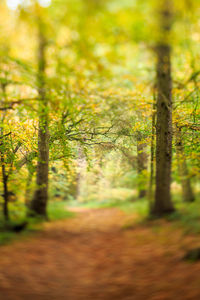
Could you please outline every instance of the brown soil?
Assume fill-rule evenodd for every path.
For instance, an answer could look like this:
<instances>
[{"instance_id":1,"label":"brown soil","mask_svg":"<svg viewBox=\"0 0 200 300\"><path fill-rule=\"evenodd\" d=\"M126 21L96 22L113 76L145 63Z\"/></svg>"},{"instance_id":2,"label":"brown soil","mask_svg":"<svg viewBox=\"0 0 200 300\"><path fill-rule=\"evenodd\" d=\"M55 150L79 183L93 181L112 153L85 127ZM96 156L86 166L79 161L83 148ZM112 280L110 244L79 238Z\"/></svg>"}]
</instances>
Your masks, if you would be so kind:
<instances>
[{"instance_id":1,"label":"brown soil","mask_svg":"<svg viewBox=\"0 0 200 300\"><path fill-rule=\"evenodd\" d=\"M184 236L181 230L175 229L171 223L164 222L142 225L135 224L132 228L124 225L130 223L134 218L112 207L112 209L86 210L79 210L75 218L57 222L46 224L44 230L35 236L0 248L0 300L7 300L101 300L169 300L200 299L200 263L189 263L181 260L185 250L200 243L200 237Z\"/></svg>"}]
</instances>

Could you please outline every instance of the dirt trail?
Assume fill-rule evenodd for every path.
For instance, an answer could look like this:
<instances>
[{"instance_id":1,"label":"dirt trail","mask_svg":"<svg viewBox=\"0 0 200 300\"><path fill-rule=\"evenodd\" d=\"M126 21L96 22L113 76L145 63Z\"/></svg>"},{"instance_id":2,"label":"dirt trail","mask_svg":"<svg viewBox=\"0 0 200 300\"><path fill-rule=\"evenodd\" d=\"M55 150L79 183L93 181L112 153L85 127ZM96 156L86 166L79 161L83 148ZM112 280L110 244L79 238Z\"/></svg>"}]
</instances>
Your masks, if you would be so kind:
<instances>
[{"instance_id":1,"label":"dirt trail","mask_svg":"<svg viewBox=\"0 0 200 300\"><path fill-rule=\"evenodd\" d=\"M131 229L123 229L123 225L133 218L117 209L113 209L85 210L77 211L77 216L71 219L47 224L42 232L33 237L0 248L0 300L60 300L64 299L71 300L141 300L169 300L200 299L200 263L190 264L181 260L185 248L189 247L190 243L198 243L198 237L182 237L181 231L175 230L171 225L164 222L162 229L155 225L150 227L146 225L140 226L136 225Z\"/></svg>"}]
</instances>

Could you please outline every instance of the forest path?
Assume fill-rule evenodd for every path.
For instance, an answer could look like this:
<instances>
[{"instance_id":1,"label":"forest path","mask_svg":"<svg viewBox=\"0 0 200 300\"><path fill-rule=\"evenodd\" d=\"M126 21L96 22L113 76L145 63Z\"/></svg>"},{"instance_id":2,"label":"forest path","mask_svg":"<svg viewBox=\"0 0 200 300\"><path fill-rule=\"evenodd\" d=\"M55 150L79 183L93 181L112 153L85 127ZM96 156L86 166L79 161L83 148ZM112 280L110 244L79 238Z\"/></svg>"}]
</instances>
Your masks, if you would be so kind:
<instances>
[{"instance_id":1,"label":"forest path","mask_svg":"<svg viewBox=\"0 0 200 300\"><path fill-rule=\"evenodd\" d=\"M198 243L198 237L183 237L181 230L175 230L171 224L166 222L142 225L135 224L132 228L123 229L123 226L133 220L133 216L126 214L115 208L109 209L76 209L77 217L57 222L47 223L43 231L31 237L0 248L0 300L7 300L108 300L147 300L200 299L200 263L190 264L181 260L185 248Z\"/></svg>"}]
</instances>

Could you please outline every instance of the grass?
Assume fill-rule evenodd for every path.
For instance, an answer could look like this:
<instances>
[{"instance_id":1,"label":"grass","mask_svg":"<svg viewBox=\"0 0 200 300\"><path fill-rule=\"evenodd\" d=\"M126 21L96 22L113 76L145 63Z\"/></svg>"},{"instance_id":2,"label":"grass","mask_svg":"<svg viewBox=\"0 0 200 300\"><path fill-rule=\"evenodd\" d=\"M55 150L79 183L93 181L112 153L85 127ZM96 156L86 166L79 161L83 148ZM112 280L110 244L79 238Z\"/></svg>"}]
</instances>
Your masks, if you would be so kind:
<instances>
[{"instance_id":1,"label":"grass","mask_svg":"<svg viewBox=\"0 0 200 300\"><path fill-rule=\"evenodd\" d=\"M30 234L42 229L42 224L45 220L39 217L33 218L27 218L26 215L26 209L24 205L19 203L14 204L12 203L9 208L10 208L10 221L5 224L5 222L1 217L0 220L0 245L3 245L14 240L19 239L19 237L22 237L30 235ZM55 221L61 219L66 219L74 216L74 213L70 212L66 209L66 202L49 202L48 209L47 208L49 221ZM28 223L28 225L24 231L19 234L17 234L7 229L5 225L10 226L12 226L21 223L25 221L29 222Z\"/></svg>"},{"instance_id":2,"label":"grass","mask_svg":"<svg viewBox=\"0 0 200 300\"><path fill-rule=\"evenodd\" d=\"M140 218L145 218L148 214L149 205L147 199L143 198L144 199L138 199L130 201L124 200L126 201L117 201L109 200L99 201L95 201L79 203L75 201L70 204L73 206L79 206L89 208L99 209L104 208L109 208L116 207L122 210L127 213L135 213L142 217Z\"/></svg>"},{"instance_id":3,"label":"grass","mask_svg":"<svg viewBox=\"0 0 200 300\"><path fill-rule=\"evenodd\" d=\"M177 211L167 218L169 219L169 220L174 222L175 226L182 227L183 227L185 234L199 234L200 232L200 199L197 199L195 202L191 203L184 203L180 204L180 202L177 206Z\"/></svg>"},{"instance_id":4,"label":"grass","mask_svg":"<svg viewBox=\"0 0 200 300\"><path fill-rule=\"evenodd\" d=\"M56 220L69 218L74 216L75 215L74 213L69 211L66 209L67 203L65 202L57 202L53 201L55 202L50 202L48 208L48 213L49 219L50 221L54 221Z\"/></svg>"}]
</instances>

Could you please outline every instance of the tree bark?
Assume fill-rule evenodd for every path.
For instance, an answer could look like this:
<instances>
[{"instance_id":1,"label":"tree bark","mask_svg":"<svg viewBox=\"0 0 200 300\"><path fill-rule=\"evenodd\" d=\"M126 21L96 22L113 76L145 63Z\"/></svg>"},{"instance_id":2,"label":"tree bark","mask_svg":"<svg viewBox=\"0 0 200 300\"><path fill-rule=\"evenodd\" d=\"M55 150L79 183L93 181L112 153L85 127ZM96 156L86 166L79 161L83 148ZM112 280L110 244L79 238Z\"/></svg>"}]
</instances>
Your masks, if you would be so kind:
<instances>
[{"instance_id":1,"label":"tree bark","mask_svg":"<svg viewBox=\"0 0 200 300\"><path fill-rule=\"evenodd\" d=\"M31 166L27 166L28 172L27 180L26 182L25 197L25 203L28 208L30 203L31 197L31 185L33 178L34 173L35 171L33 165L29 165Z\"/></svg>"},{"instance_id":2,"label":"tree bark","mask_svg":"<svg viewBox=\"0 0 200 300\"><path fill-rule=\"evenodd\" d=\"M49 158L49 142L48 119L48 101L46 96L45 85L45 70L46 62L45 55L46 41L43 29L43 25L39 19L39 32L38 67L38 92L40 100L39 101L39 118L38 141L38 158L36 180L37 186L32 200L30 204L30 209L33 214L44 216L42 217L47 217L48 188L48 180Z\"/></svg>"},{"instance_id":3,"label":"tree bark","mask_svg":"<svg viewBox=\"0 0 200 300\"><path fill-rule=\"evenodd\" d=\"M155 169L155 134L156 116L155 112L156 106L156 102L155 92L154 94L154 98L152 116L152 123L151 140L150 158L150 176L149 180L148 193L149 207L150 213L152 210L153 192L154 183L155 179L155 173L154 175Z\"/></svg>"},{"instance_id":4,"label":"tree bark","mask_svg":"<svg viewBox=\"0 0 200 300\"><path fill-rule=\"evenodd\" d=\"M2 171L3 187L3 192L4 190L3 196L4 200L3 205L3 212L5 220L8 221L9 219L9 213L8 204L9 200L8 185L8 174L7 176L5 166L4 155L2 151L1 153L1 159Z\"/></svg>"},{"instance_id":5,"label":"tree bark","mask_svg":"<svg viewBox=\"0 0 200 300\"><path fill-rule=\"evenodd\" d=\"M145 175L145 171L147 171L147 155L145 150L146 148L146 143L143 141L144 137L142 133L138 131L136 136L137 142L137 162L138 180L138 197L141 198L145 197L146 195L146 190L145 186L146 184Z\"/></svg>"},{"instance_id":6,"label":"tree bark","mask_svg":"<svg viewBox=\"0 0 200 300\"><path fill-rule=\"evenodd\" d=\"M171 171L172 149L172 90L171 67L171 49L169 39L171 28L171 1L164 0L164 4L160 13L160 24L161 28L160 39L157 45L156 53L157 57L157 113L156 136L156 180L155 201L152 212L156 216L160 216L160 217L173 212L174 208L171 199L170 187L171 181Z\"/></svg>"},{"instance_id":7,"label":"tree bark","mask_svg":"<svg viewBox=\"0 0 200 300\"><path fill-rule=\"evenodd\" d=\"M6 221L10 220L9 219L9 211L8 204L9 200L8 183L8 175L6 171L5 160L5 147L4 126L3 128L4 121L6 117L6 111L4 111L2 116L1 121L0 134L2 137L0 145L0 157L2 173L3 189L3 200L4 198L3 207L3 214ZM6 101L6 86L5 84L1 84L2 94L2 99L1 103L3 107L4 106Z\"/></svg>"},{"instance_id":8,"label":"tree bark","mask_svg":"<svg viewBox=\"0 0 200 300\"><path fill-rule=\"evenodd\" d=\"M83 150L80 145L78 145L77 162L77 168L76 185L76 191L75 195L76 199L80 199L79 198L81 194L81 190L83 182L84 176L85 175L84 172L85 172L87 167L87 163L85 155Z\"/></svg>"},{"instance_id":9,"label":"tree bark","mask_svg":"<svg viewBox=\"0 0 200 300\"><path fill-rule=\"evenodd\" d=\"M181 181L182 190L183 200L186 202L192 202L196 199L195 198L192 188L188 170L187 163L184 151L183 142L182 144L181 128L177 127L176 128L176 146L177 152L178 168Z\"/></svg>"}]
</instances>

